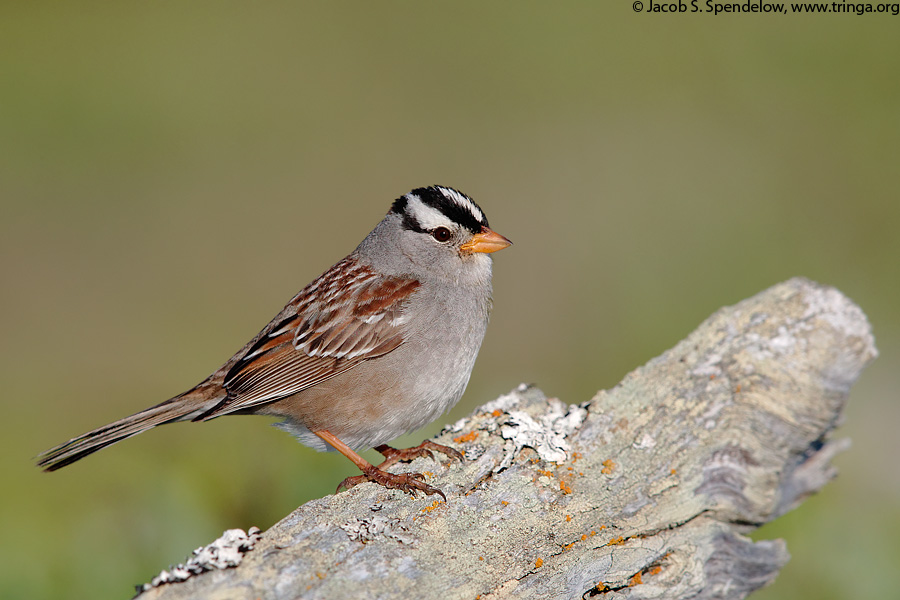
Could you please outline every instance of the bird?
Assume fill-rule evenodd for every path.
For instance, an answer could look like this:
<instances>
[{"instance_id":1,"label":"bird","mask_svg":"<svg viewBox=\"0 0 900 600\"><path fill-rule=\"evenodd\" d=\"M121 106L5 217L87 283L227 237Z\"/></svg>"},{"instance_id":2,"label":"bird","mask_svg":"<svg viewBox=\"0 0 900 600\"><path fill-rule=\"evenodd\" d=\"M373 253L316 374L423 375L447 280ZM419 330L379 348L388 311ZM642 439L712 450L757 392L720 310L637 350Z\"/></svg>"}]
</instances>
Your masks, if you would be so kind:
<instances>
[{"instance_id":1,"label":"bird","mask_svg":"<svg viewBox=\"0 0 900 600\"><path fill-rule=\"evenodd\" d=\"M466 387L484 337L492 306L492 253L510 246L512 241L490 229L486 215L472 198L453 188L436 185L415 189L395 200L386 215L353 251L305 287L254 337L216 371L189 390L159 404L69 440L37 456L38 467L53 472L99 450L163 424L188 421L207 421L225 415L264 415L282 418L276 425L294 436L302 443L319 451L336 450L352 461L363 473L343 480L336 491L369 482L410 493L446 495L426 482L422 473L389 473L386 467L422 456L434 459L433 451L461 461L464 457L457 449L427 441L413 448L395 449L386 443L432 421L458 403ZM383 455L385 460L375 467L356 452L371 447Z\"/></svg>"}]
</instances>

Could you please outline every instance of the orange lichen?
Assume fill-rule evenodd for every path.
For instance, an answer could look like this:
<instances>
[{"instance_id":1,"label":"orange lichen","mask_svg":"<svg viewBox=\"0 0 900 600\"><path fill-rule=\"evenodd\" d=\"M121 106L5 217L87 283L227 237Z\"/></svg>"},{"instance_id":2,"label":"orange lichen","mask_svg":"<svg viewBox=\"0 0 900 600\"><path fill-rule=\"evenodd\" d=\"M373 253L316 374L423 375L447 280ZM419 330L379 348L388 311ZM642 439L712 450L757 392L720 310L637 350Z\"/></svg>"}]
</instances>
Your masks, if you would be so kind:
<instances>
[{"instance_id":1,"label":"orange lichen","mask_svg":"<svg viewBox=\"0 0 900 600\"><path fill-rule=\"evenodd\" d=\"M429 506L427 506L419 510L423 513L427 513L432 511L436 508L441 504L441 501L437 500L436 500Z\"/></svg>"},{"instance_id":2,"label":"orange lichen","mask_svg":"<svg viewBox=\"0 0 900 600\"><path fill-rule=\"evenodd\" d=\"M540 568L543 566L543 562L542 558L537 558L535 562L535 566L536 568Z\"/></svg>"},{"instance_id":3,"label":"orange lichen","mask_svg":"<svg viewBox=\"0 0 900 600\"><path fill-rule=\"evenodd\" d=\"M624 537L618 537L609 541L607 545L620 545L624 544L625 540Z\"/></svg>"},{"instance_id":4,"label":"orange lichen","mask_svg":"<svg viewBox=\"0 0 900 600\"><path fill-rule=\"evenodd\" d=\"M554 475L552 472L544 470L538 469L537 472L542 475L547 477L551 477L551 479Z\"/></svg>"},{"instance_id":5,"label":"orange lichen","mask_svg":"<svg viewBox=\"0 0 900 600\"><path fill-rule=\"evenodd\" d=\"M501 505L502 504L505 506L509 505L509 502L504 500L505 501L501 501Z\"/></svg>"},{"instance_id":6,"label":"orange lichen","mask_svg":"<svg viewBox=\"0 0 900 600\"><path fill-rule=\"evenodd\" d=\"M603 467L601 470L601 474L611 474L616 466L615 462L610 459L608 459L602 462Z\"/></svg>"},{"instance_id":7,"label":"orange lichen","mask_svg":"<svg viewBox=\"0 0 900 600\"><path fill-rule=\"evenodd\" d=\"M595 588L596 590L601 592L607 589L607 587L604 582L601 581L596 584Z\"/></svg>"},{"instance_id":8,"label":"orange lichen","mask_svg":"<svg viewBox=\"0 0 900 600\"><path fill-rule=\"evenodd\" d=\"M573 463L577 461L579 459L583 457L583 454L579 452L573 452L572 455L572 459Z\"/></svg>"},{"instance_id":9,"label":"orange lichen","mask_svg":"<svg viewBox=\"0 0 900 600\"><path fill-rule=\"evenodd\" d=\"M713 374L712 373L709 377L710 380L713 380L717 377Z\"/></svg>"},{"instance_id":10,"label":"orange lichen","mask_svg":"<svg viewBox=\"0 0 900 600\"><path fill-rule=\"evenodd\" d=\"M501 410L499 409L495 409L491 414L491 416L496 417L498 417L502 415L503 414Z\"/></svg>"},{"instance_id":11,"label":"orange lichen","mask_svg":"<svg viewBox=\"0 0 900 600\"><path fill-rule=\"evenodd\" d=\"M560 481L560 489L566 494L571 494L573 491L570 485L564 481Z\"/></svg>"},{"instance_id":12,"label":"orange lichen","mask_svg":"<svg viewBox=\"0 0 900 600\"><path fill-rule=\"evenodd\" d=\"M581 539L583 541L585 541L587 538L588 537L587 534L582 534Z\"/></svg>"},{"instance_id":13,"label":"orange lichen","mask_svg":"<svg viewBox=\"0 0 900 600\"><path fill-rule=\"evenodd\" d=\"M566 520L567 522L571 522L572 518L571 515L566 515Z\"/></svg>"},{"instance_id":14,"label":"orange lichen","mask_svg":"<svg viewBox=\"0 0 900 600\"><path fill-rule=\"evenodd\" d=\"M658 565L653 567L649 570L646 572L650 575L655 575L659 574L662 570L661 566Z\"/></svg>"},{"instance_id":15,"label":"orange lichen","mask_svg":"<svg viewBox=\"0 0 900 600\"><path fill-rule=\"evenodd\" d=\"M670 475L675 475L677 472L678 471L674 468L672 468L670 472L672 474Z\"/></svg>"},{"instance_id":16,"label":"orange lichen","mask_svg":"<svg viewBox=\"0 0 900 600\"><path fill-rule=\"evenodd\" d=\"M742 385L738 384L735 389L735 393L740 393L741 391L741 386Z\"/></svg>"},{"instance_id":17,"label":"orange lichen","mask_svg":"<svg viewBox=\"0 0 900 600\"><path fill-rule=\"evenodd\" d=\"M576 544L576 542L572 542L563 546L563 549L566 550L570 549L570 548Z\"/></svg>"},{"instance_id":18,"label":"orange lichen","mask_svg":"<svg viewBox=\"0 0 900 600\"><path fill-rule=\"evenodd\" d=\"M642 576L641 572L637 572L629 581L629 586L639 585L643 583L642 580Z\"/></svg>"},{"instance_id":19,"label":"orange lichen","mask_svg":"<svg viewBox=\"0 0 900 600\"><path fill-rule=\"evenodd\" d=\"M483 556L479 556L478 559L479 561L483 561L484 560Z\"/></svg>"},{"instance_id":20,"label":"orange lichen","mask_svg":"<svg viewBox=\"0 0 900 600\"><path fill-rule=\"evenodd\" d=\"M478 431L473 431L469 432L471 433L460 435L452 439L456 442L459 443L469 442L475 440L478 436Z\"/></svg>"}]
</instances>

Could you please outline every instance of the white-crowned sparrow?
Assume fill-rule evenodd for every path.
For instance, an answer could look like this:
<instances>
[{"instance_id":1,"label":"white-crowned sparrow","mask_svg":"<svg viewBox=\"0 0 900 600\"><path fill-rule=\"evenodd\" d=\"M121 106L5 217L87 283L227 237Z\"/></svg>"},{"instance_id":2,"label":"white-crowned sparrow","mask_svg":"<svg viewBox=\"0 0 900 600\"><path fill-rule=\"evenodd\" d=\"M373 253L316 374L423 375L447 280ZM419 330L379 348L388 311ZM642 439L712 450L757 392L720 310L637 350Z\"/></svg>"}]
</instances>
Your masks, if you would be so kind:
<instances>
[{"instance_id":1,"label":"white-crowned sparrow","mask_svg":"<svg viewBox=\"0 0 900 600\"><path fill-rule=\"evenodd\" d=\"M363 475L346 479L338 489L368 480L415 494L416 490L444 495L416 473L392 474L382 470L389 464L438 451L461 460L459 451L427 441L413 449L397 450L385 445L389 440L428 423L453 406L463 394L483 338L491 307L491 253L509 246L511 242L490 229L484 213L472 199L450 187L434 186L416 189L396 200L385 217L354 251L298 293L263 330L214 373L192 389L165 402L75 438L40 455L38 465L49 472L72 463L100 449L162 424L180 421L203 421L228 414L257 414L283 417L279 426L296 436L301 442L318 450L337 449L363 470ZM387 459L376 468L353 450L374 446Z\"/></svg>"}]
</instances>

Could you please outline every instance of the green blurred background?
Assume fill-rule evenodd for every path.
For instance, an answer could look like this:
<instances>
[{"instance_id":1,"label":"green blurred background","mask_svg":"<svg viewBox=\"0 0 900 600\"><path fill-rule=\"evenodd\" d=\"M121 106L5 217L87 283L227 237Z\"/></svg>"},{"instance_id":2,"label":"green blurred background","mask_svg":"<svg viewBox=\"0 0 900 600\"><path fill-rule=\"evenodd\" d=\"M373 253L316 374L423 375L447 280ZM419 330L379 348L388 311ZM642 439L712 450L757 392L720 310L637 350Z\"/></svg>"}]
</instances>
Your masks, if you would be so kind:
<instances>
[{"instance_id":1,"label":"green blurred background","mask_svg":"<svg viewBox=\"0 0 900 600\"><path fill-rule=\"evenodd\" d=\"M524 380L568 402L580 402L676 343L712 312L797 274L837 286L862 306L873 323L881 356L855 387L842 431L855 445L837 460L842 475L821 493L756 536L785 536L794 558L760 599L891 597L900 587L900 520L898 314L900 106L900 18L887 15L636 15L625 0L612 2L297 3L283 2L4 3L0 11L0 267L2 286L0 373L3 384L0 598L127 598L137 584L232 527L269 526L301 503L326 494L355 468L341 456L316 454L255 417L164 427L49 476L33 467L32 456L54 444L182 392L216 368L272 317L295 292L354 247L402 193L423 184L450 184L473 196L515 247L496 256L494 317L466 396L448 416L406 440L414 443Z\"/></svg>"}]
</instances>

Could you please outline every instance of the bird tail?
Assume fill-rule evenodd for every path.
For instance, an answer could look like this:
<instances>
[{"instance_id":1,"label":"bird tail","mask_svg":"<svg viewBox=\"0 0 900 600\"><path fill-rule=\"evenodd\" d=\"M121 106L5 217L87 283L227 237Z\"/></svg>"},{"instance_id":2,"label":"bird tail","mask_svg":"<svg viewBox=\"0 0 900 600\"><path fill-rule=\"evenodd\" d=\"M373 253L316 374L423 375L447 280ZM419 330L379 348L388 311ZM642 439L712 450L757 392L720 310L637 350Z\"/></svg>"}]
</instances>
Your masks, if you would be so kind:
<instances>
[{"instance_id":1,"label":"bird tail","mask_svg":"<svg viewBox=\"0 0 900 600\"><path fill-rule=\"evenodd\" d=\"M210 398L212 390L202 384L192 390L149 408L74 438L40 454L37 458L37 465L45 471L54 471L77 461L101 449L160 425L180 421L187 421L208 409L211 401L219 401L214 398Z\"/></svg>"}]
</instances>

